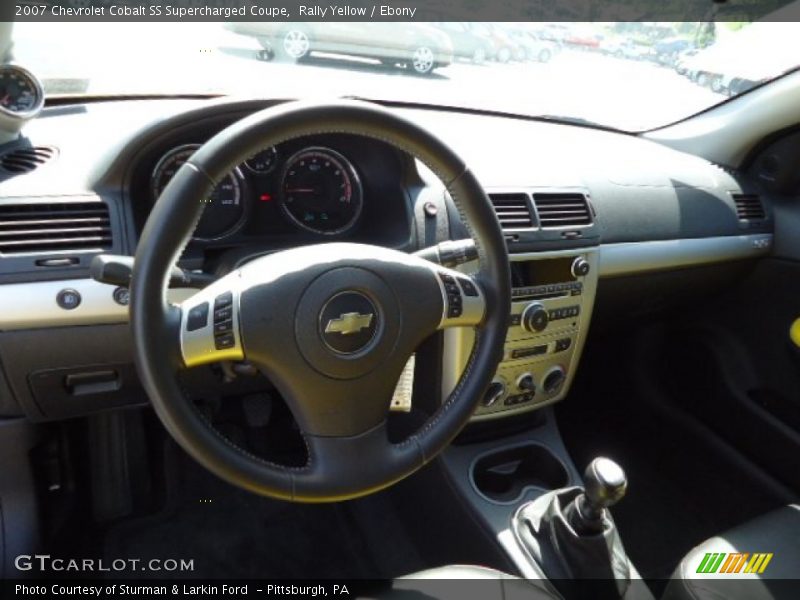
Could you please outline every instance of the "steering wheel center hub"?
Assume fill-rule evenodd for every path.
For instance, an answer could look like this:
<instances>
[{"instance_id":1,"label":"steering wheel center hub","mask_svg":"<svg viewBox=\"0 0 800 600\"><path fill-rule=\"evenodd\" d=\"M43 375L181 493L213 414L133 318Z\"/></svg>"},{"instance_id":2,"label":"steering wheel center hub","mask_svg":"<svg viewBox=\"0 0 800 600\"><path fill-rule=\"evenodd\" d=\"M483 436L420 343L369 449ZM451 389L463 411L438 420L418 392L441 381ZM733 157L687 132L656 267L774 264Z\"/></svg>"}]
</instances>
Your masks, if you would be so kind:
<instances>
[{"instance_id":1,"label":"steering wheel center hub","mask_svg":"<svg viewBox=\"0 0 800 600\"><path fill-rule=\"evenodd\" d=\"M344 291L333 296L325 305L320 313L319 322L319 335L327 347L335 353L348 355L362 351L375 339L380 325L378 309L372 301L363 293L356 291Z\"/></svg>"},{"instance_id":2,"label":"steering wheel center hub","mask_svg":"<svg viewBox=\"0 0 800 600\"><path fill-rule=\"evenodd\" d=\"M333 268L318 277L307 287L300 300L295 315L295 332L297 345L306 361L320 373L338 379L359 378L379 366L391 353L400 334L401 322L398 301L390 286L380 277L369 270L354 266Z\"/></svg>"}]
</instances>

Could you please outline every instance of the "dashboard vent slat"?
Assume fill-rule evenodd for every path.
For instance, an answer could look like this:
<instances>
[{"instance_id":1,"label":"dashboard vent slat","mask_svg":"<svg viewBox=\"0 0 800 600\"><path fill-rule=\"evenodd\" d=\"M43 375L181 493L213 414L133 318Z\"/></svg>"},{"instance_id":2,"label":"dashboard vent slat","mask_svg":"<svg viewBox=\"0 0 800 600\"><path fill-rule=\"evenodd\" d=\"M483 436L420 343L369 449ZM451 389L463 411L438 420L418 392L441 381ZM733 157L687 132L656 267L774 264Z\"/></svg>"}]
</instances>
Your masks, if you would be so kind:
<instances>
[{"instance_id":1,"label":"dashboard vent slat","mask_svg":"<svg viewBox=\"0 0 800 600\"><path fill-rule=\"evenodd\" d=\"M582 226L588 226L592 224L592 214L586 196L579 192L543 192L533 194L534 206L538 215L539 223L542 229Z\"/></svg>"},{"instance_id":2,"label":"dashboard vent slat","mask_svg":"<svg viewBox=\"0 0 800 600\"><path fill-rule=\"evenodd\" d=\"M35 146L33 147L19 148L11 150L0 157L0 167L7 172L15 174L22 174L32 171L48 162L57 156L57 150L49 146Z\"/></svg>"},{"instance_id":3,"label":"dashboard vent slat","mask_svg":"<svg viewBox=\"0 0 800 600\"><path fill-rule=\"evenodd\" d=\"M108 207L101 200L95 201L57 201L5 204L0 204L0 255L41 253L50 251L63 252L98 252L111 249L113 241Z\"/></svg>"},{"instance_id":4,"label":"dashboard vent slat","mask_svg":"<svg viewBox=\"0 0 800 600\"><path fill-rule=\"evenodd\" d=\"M757 194L731 194L734 200L738 219L742 221L758 220L762 220L766 218L766 213L762 202L760 198Z\"/></svg>"},{"instance_id":5,"label":"dashboard vent slat","mask_svg":"<svg viewBox=\"0 0 800 600\"><path fill-rule=\"evenodd\" d=\"M496 213L502 229L518 229L531 228L533 223L528 194L523 193L490 193L488 195Z\"/></svg>"}]
</instances>

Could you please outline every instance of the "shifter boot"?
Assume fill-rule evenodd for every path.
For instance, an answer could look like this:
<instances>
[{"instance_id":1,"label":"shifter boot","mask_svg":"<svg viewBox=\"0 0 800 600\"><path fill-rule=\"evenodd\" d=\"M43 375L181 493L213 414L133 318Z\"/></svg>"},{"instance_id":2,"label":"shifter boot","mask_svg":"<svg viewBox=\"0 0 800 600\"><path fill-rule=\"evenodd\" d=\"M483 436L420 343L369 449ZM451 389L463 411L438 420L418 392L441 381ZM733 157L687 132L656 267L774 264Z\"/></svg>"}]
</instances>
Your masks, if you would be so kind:
<instances>
[{"instance_id":1,"label":"shifter boot","mask_svg":"<svg viewBox=\"0 0 800 600\"><path fill-rule=\"evenodd\" d=\"M630 565L618 532L609 514L604 512L601 530L589 534L578 532L573 528L568 514L583 491L579 486L549 492L536 500L521 507L514 518L514 530L518 540L551 581L566 598L621 598L627 591L631 578Z\"/></svg>"}]
</instances>

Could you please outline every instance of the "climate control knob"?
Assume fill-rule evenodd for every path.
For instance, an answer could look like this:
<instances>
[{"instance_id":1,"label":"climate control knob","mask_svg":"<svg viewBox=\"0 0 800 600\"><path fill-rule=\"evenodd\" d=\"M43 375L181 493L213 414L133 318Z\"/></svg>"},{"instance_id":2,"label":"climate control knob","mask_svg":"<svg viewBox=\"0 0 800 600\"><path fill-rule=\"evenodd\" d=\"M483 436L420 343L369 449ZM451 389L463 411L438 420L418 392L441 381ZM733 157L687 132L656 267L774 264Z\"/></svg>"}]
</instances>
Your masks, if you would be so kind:
<instances>
[{"instance_id":1,"label":"climate control knob","mask_svg":"<svg viewBox=\"0 0 800 600\"><path fill-rule=\"evenodd\" d=\"M545 376L542 383L543 388L546 393L551 394L558 392L564 383L566 376L565 370L560 366L555 366Z\"/></svg>"},{"instance_id":2,"label":"climate control knob","mask_svg":"<svg viewBox=\"0 0 800 600\"><path fill-rule=\"evenodd\" d=\"M482 403L485 407L489 407L495 404L506 392L506 385L501 381L496 380L491 383L484 396Z\"/></svg>"},{"instance_id":3,"label":"climate control knob","mask_svg":"<svg viewBox=\"0 0 800 600\"><path fill-rule=\"evenodd\" d=\"M590 265L588 261L582 257L576 257L572 264L571 270L573 277L580 277L588 275L591 269Z\"/></svg>"},{"instance_id":4,"label":"climate control knob","mask_svg":"<svg viewBox=\"0 0 800 600\"><path fill-rule=\"evenodd\" d=\"M529 392L536 392L536 385L533 377L531 373L525 373L517 379L517 384L518 388L522 391Z\"/></svg>"},{"instance_id":5,"label":"climate control knob","mask_svg":"<svg viewBox=\"0 0 800 600\"><path fill-rule=\"evenodd\" d=\"M521 317L521 324L523 328L530 332L538 332L542 331L547 327L549 319L547 311L541 303L535 302L528 305L523 311Z\"/></svg>"}]
</instances>

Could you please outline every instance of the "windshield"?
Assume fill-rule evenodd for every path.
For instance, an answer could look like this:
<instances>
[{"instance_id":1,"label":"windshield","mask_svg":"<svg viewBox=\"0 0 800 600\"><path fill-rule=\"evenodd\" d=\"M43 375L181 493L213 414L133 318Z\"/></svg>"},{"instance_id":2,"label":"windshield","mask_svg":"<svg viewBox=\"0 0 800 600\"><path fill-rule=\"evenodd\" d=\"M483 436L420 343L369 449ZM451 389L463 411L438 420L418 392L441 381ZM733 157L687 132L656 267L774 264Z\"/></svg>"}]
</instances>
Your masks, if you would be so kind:
<instances>
[{"instance_id":1,"label":"windshield","mask_svg":"<svg viewBox=\"0 0 800 600\"><path fill-rule=\"evenodd\" d=\"M378 22L76 23L18 22L13 27L14 59L40 76L49 95L186 94L207 93L277 98L344 96L425 103L584 121L629 131L646 130L674 122L755 87L800 65L800 24L773 22L548 23Z\"/></svg>"}]
</instances>

